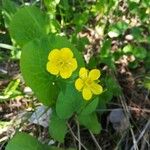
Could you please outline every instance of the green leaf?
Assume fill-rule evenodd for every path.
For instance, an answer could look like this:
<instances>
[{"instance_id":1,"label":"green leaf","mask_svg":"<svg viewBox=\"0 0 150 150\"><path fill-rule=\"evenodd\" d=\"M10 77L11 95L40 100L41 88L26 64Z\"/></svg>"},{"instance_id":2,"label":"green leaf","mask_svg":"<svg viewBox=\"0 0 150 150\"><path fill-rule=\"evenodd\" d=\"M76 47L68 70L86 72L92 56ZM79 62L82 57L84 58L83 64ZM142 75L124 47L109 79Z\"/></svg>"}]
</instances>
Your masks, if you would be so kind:
<instances>
[{"instance_id":1,"label":"green leaf","mask_svg":"<svg viewBox=\"0 0 150 150\"><path fill-rule=\"evenodd\" d=\"M144 78L143 84L146 89L150 90L150 74L147 74Z\"/></svg>"},{"instance_id":2,"label":"green leaf","mask_svg":"<svg viewBox=\"0 0 150 150\"><path fill-rule=\"evenodd\" d=\"M8 27L9 27L9 25L11 21L14 14L16 13L17 9L17 5L14 1L8 0L2 0L2 5L3 11L2 9L3 13L3 14L5 22L5 26Z\"/></svg>"},{"instance_id":3,"label":"green leaf","mask_svg":"<svg viewBox=\"0 0 150 150\"><path fill-rule=\"evenodd\" d=\"M111 52L111 40L108 40L104 41L102 48L100 50L100 59L101 63L103 63L107 65L109 66L107 67L109 67L113 70L115 70L114 58Z\"/></svg>"},{"instance_id":4,"label":"green leaf","mask_svg":"<svg viewBox=\"0 0 150 150\"><path fill-rule=\"evenodd\" d=\"M144 8L145 6L147 9L150 5L150 1L148 0L142 0L142 4Z\"/></svg>"},{"instance_id":5,"label":"green leaf","mask_svg":"<svg viewBox=\"0 0 150 150\"><path fill-rule=\"evenodd\" d=\"M6 146L5 150L65 150L65 149L52 146L52 147L48 145L41 144L36 138L26 133L22 132L18 132L8 143ZM73 148L69 148L66 150L76 150ZM58 128L58 132L59 134L59 130Z\"/></svg>"},{"instance_id":6,"label":"green leaf","mask_svg":"<svg viewBox=\"0 0 150 150\"><path fill-rule=\"evenodd\" d=\"M123 22L119 22L110 26L108 34L110 37L110 38L117 37L122 34L124 34L124 33L127 29L128 28L128 24L127 23L122 21Z\"/></svg>"},{"instance_id":7,"label":"green leaf","mask_svg":"<svg viewBox=\"0 0 150 150\"><path fill-rule=\"evenodd\" d=\"M124 53L132 53L134 48L133 47L131 44L129 44L125 46L122 50Z\"/></svg>"},{"instance_id":8,"label":"green leaf","mask_svg":"<svg viewBox=\"0 0 150 150\"><path fill-rule=\"evenodd\" d=\"M125 53L129 53L133 54L136 58L143 59L146 57L147 53L147 52L143 47L137 46L139 47L135 46L129 44L127 45L123 48L123 52Z\"/></svg>"},{"instance_id":9,"label":"green leaf","mask_svg":"<svg viewBox=\"0 0 150 150\"><path fill-rule=\"evenodd\" d=\"M131 2L139 3L141 1L139 0L128 0Z\"/></svg>"},{"instance_id":10,"label":"green leaf","mask_svg":"<svg viewBox=\"0 0 150 150\"><path fill-rule=\"evenodd\" d=\"M87 128L92 132L95 134L99 134L101 130L101 125L98 121L98 119L96 113L91 113L93 114L85 115L79 115L78 117L79 123Z\"/></svg>"},{"instance_id":11,"label":"green leaf","mask_svg":"<svg viewBox=\"0 0 150 150\"><path fill-rule=\"evenodd\" d=\"M92 56L89 61L88 66L90 69L95 68L97 67L97 63L98 65L100 61L100 56Z\"/></svg>"},{"instance_id":12,"label":"green leaf","mask_svg":"<svg viewBox=\"0 0 150 150\"><path fill-rule=\"evenodd\" d=\"M150 52L147 52L147 55L145 59L144 60L144 65L147 71L149 71L150 69L149 65L150 67Z\"/></svg>"},{"instance_id":13,"label":"green leaf","mask_svg":"<svg viewBox=\"0 0 150 150\"><path fill-rule=\"evenodd\" d=\"M87 37L77 38L76 34L72 36L72 42L75 43L75 44L77 48L80 52L84 52L82 51L84 50L86 45L89 44L89 41Z\"/></svg>"},{"instance_id":14,"label":"green leaf","mask_svg":"<svg viewBox=\"0 0 150 150\"><path fill-rule=\"evenodd\" d=\"M134 69L138 67L139 65L139 64L138 60L136 60L134 61L129 63L128 66L129 68Z\"/></svg>"},{"instance_id":15,"label":"green leaf","mask_svg":"<svg viewBox=\"0 0 150 150\"><path fill-rule=\"evenodd\" d=\"M96 111L99 111L99 109L106 109L106 104L111 101L112 97L113 97L113 93L109 90L107 90L103 92L99 97L99 104Z\"/></svg>"},{"instance_id":16,"label":"green leaf","mask_svg":"<svg viewBox=\"0 0 150 150\"><path fill-rule=\"evenodd\" d=\"M10 33L13 39L21 46L22 46L28 42L36 38L39 38L47 34L47 20L48 22L46 15L43 14L39 9L34 6L27 6L18 10L16 14L13 17L10 26Z\"/></svg>"},{"instance_id":17,"label":"green leaf","mask_svg":"<svg viewBox=\"0 0 150 150\"><path fill-rule=\"evenodd\" d=\"M86 106L82 108L84 109L81 111L81 115L86 115L90 114L95 111L96 108L99 102L99 98L97 96L96 98L92 100L92 101L88 103L86 102L84 106Z\"/></svg>"},{"instance_id":18,"label":"green leaf","mask_svg":"<svg viewBox=\"0 0 150 150\"><path fill-rule=\"evenodd\" d=\"M67 128L66 121L67 120L61 119L57 116L56 112L53 112L50 120L49 127L49 132L52 137L56 140L60 142L64 142L64 139L67 132Z\"/></svg>"},{"instance_id":19,"label":"green leaf","mask_svg":"<svg viewBox=\"0 0 150 150\"><path fill-rule=\"evenodd\" d=\"M11 139L7 145L5 150L44 150L43 146L41 143L40 144L36 138L31 136L27 134L22 132L23 133L18 133Z\"/></svg>"},{"instance_id":20,"label":"green leaf","mask_svg":"<svg viewBox=\"0 0 150 150\"><path fill-rule=\"evenodd\" d=\"M16 79L16 80L11 81L8 85L4 91L4 95L10 96L11 95L15 92L19 85L20 81L20 79Z\"/></svg>"},{"instance_id":21,"label":"green leaf","mask_svg":"<svg viewBox=\"0 0 150 150\"><path fill-rule=\"evenodd\" d=\"M119 85L113 77L107 76L106 75L105 80L106 89L112 93L113 93L114 96L117 96L121 94L121 90Z\"/></svg>"},{"instance_id":22,"label":"green leaf","mask_svg":"<svg viewBox=\"0 0 150 150\"><path fill-rule=\"evenodd\" d=\"M111 47L111 40L105 40L103 44L101 49L100 50L100 56L103 57L108 57L110 55Z\"/></svg>"},{"instance_id":23,"label":"green leaf","mask_svg":"<svg viewBox=\"0 0 150 150\"><path fill-rule=\"evenodd\" d=\"M143 29L138 27L135 27L131 28L131 34L133 35L134 39L140 42L142 39L143 41L143 34L142 36Z\"/></svg>"},{"instance_id":24,"label":"green leaf","mask_svg":"<svg viewBox=\"0 0 150 150\"><path fill-rule=\"evenodd\" d=\"M146 57L147 53L147 51L142 47L134 47L133 54L134 56L140 59L144 59Z\"/></svg>"},{"instance_id":25,"label":"green leaf","mask_svg":"<svg viewBox=\"0 0 150 150\"><path fill-rule=\"evenodd\" d=\"M105 58L103 57L101 57L101 63L103 63L107 65L107 66L113 70L117 69L116 68L115 65L115 61L113 55L109 55L109 56Z\"/></svg>"},{"instance_id":26,"label":"green leaf","mask_svg":"<svg viewBox=\"0 0 150 150\"><path fill-rule=\"evenodd\" d=\"M76 30L79 32L82 28L87 22L89 17L89 12L88 11L84 11L84 12L79 14L79 13L74 14L74 18L73 22L76 26Z\"/></svg>"},{"instance_id":27,"label":"green leaf","mask_svg":"<svg viewBox=\"0 0 150 150\"><path fill-rule=\"evenodd\" d=\"M50 106L54 104L55 100L57 99L58 89L54 80L54 77L47 72L46 70L46 66L48 54L49 52L48 39L39 41L37 40L28 44L23 48L21 58L21 70L23 77L26 82L27 85L31 87L35 94L41 102L45 104Z\"/></svg>"},{"instance_id":28,"label":"green leaf","mask_svg":"<svg viewBox=\"0 0 150 150\"><path fill-rule=\"evenodd\" d=\"M83 100L79 92L75 89L74 84L68 84L65 90L60 92L56 103L56 111L59 117L63 119L67 119L71 117L73 113L74 113L80 108L84 101Z\"/></svg>"},{"instance_id":29,"label":"green leaf","mask_svg":"<svg viewBox=\"0 0 150 150\"><path fill-rule=\"evenodd\" d=\"M59 4L60 0L44 0L44 2L43 0L44 4L46 7L51 18L55 16L56 8L57 5Z\"/></svg>"},{"instance_id":30,"label":"green leaf","mask_svg":"<svg viewBox=\"0 0 150 150\"><path fill-rule=\"evenodd\" d=\"M35 94L41 102L45 104L50 106L54 104L57 98L59 90L57 85L57 81L59 82L56 76L54 76L47 72L46 67L47 62L48 60L48 56L49 52L55 48L61 48L66 47L70 48L73 52L77 60L79 69L82 65L84 65L83 59L80 54L65 37L61 37L53 35L49 35L39 40L33 40L35 41L29 43L23 48L21 58L21 71L27 85L31 87ZM75 71L76 72L79 70Z\"/></svg>"}]
</instances>

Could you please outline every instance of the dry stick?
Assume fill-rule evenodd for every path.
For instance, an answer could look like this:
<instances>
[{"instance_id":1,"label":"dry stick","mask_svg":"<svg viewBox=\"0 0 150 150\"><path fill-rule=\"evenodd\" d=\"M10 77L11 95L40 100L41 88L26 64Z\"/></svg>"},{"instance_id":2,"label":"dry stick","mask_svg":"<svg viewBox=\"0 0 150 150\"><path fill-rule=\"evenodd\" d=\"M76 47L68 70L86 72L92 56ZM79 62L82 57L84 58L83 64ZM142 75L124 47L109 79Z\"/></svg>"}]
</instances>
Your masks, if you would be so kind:
<instances>
[{"instance_id":1,"label":"dry stick","mask_svg":"<svg viewBox=\"0 0 150 150\"><path fill-rule=\"evenodd\" d=\"M121 138L114 149L114 150L118 150L119 148L119 146L124 138L127 132L124 132Z\"/></svg>"},{"instance_id":2,"label":"dry stick","mask_svg":"<svg viewBox=\"0 0 150 150\"><path fill-rule=\"evenodd\" d=\"M69 124L70 123L67 124L70 131L73 137L79 142L80 142L80 145L86 150L88 150L82 142L81 144L81 142L76 136L72 130Z\"/></svg>"},{"instance_id":3,"label":"dry stick","mask_svg":"<svg viewBox=\"0 0 150 150\"><path fill-rule=\"evenodd\" d=\"M77 128L78 138L80 142L78 142L78 144L79 150L81 150L81 143L80 130L79 124L78 120L76 120Z\"/></svg>"},{"instance_id":4,"label":"dry stick","mask_svg":"<svg viewBox=\"0 0 150 150\"><path fill-rule=\"evenodd\" d=\"M140 111L141 110L146 113L150 113L150 110L149 109L139 108L128 106L127 106L129 110L133 110L137 111L135 110ZM97 111L111 111L115 109L113 109L97 109ZM111 102L111 103L108 104L112 104L117 106L122 107L122 105L116 103Z\"/></svg>"},{"instance_id":5,"label":"dry stick","mask_svg":"<svg viewBox=\"0 0 150 150\"><path fill-rule=\"evenodd\" d=\"M129 134L127 134L127 137L125 141L126 142L125 146L125 150L129 150L128 142L129 136Z\"/></svg>"},{"instance_id":6,"label":"dry stick","mask_svg":"<svg viewBox=\"0 0 150 150\"><path fill-rule=\"evenodd\" d=\"M93 140L94 141L96 146L97 146L98 150L102 150L102 149L99 144L95 137L91 131L89 131Z\"/></svg>"},{"instance_id":7,"label":"dry stick","mask_svg":"<svg viewBox=\"0 0 150 150\"><path fill-rule=\"evenodd\" d=\"M129 110L138 111L142 110L142 111L146 113L150 113L150 110L146 109L139 108L127 106ZM96 111L100 112L101 111L113 111L115 109L96 109ZM121 109L121 108L120 107L120 109ZM122 108L122 110L123 110L123 109Z\"/></svg>"},{"instance_id":8,"label":"dry stick","mask_svg":"<svg viewBox=\"0 0 150 150\"><path fill-rule=\"evenodd\" d=\"M139 136L137 140L137 144L139 142L145 133L148 127L149 129L150 125L150 118L149 120L145 126L143 130ZM133 150L134 147L132 145L131 150Z\"/></svg>"},{"instance_id":9,"label":"dry stick","mask_svg":"<svg viewBox=\"0 0 150 150\"><path fill-rule=\"evenodd\" d=\"M126 116L128 118L128 115L131 116L129 109L126 103L125 103L125 98L124 95L119 96L120 97L120 100L122 105L124 109L124 111ZM131 126L130 126L130 131L132 135L132 138L133 138L133 143L134 145L133 146L135 150L138 150L137 142L137 143L134 135L133 129L131 128ZM114 76L117 82L119 81L116 78L115 76L118 74L115 71ZM118 83L119 84L119 83ZM130 122L129 122L130 123Z\"/></svg>"},{"instance_id":10,"label":"dry stick","mask_svg":"<svg viewBox=\"0 0 150 150\"><path fill-rule=\"evenodd\" d=\"M120 97L121 103L123 107L125 112L127 112L124 114L128 117L127 115L130 115L130 112L125 102L125 99L123 95L121 96ZM132 128L130 126L130 130L133 140L133 146L135 150L139 150L137 144L134 133Z\"/></svg>"},{"instance_id":11,"label":"dry stick","mask_svg":"<svg viewBox=\"0 0 150 150\"><path fill-rule=\"evenodd\" d=\"M133 150L139 150L138 147L137 142L135 138L134 133L131 127L130 130L132 135L133 141L133 146L131 146L135 149Z\"/></svg>"},{"instance_id":12,"label":"dry stick","mask_svg":"<svg viewBox=\"0 0 150 150\"><path fill-rule=\"evenodd\" d=\"M149 140L146 141L145 139L147 139L149 137L148 133L145 133L145 134L141 143L141 150L145 150L146 148L145 149L146 145L146 142L148 142ZM147 143L147 144L148 144L149 143Z\"/></svg>"}]
</instances>

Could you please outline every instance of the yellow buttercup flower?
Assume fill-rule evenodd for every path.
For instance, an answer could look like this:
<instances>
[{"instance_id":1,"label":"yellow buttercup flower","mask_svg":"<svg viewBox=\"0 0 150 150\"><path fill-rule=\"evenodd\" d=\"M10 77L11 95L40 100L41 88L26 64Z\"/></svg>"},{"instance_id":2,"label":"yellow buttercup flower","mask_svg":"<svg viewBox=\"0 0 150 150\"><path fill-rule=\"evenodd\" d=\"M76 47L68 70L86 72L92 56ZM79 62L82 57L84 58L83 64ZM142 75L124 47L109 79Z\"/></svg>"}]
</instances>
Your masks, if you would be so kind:
<instances>
[{"instance_id":1,"label":"yellow buttercup flower","mask_svg":"<svg viewBox=\"0 0 150 150\"><path fill-rule=\"evenodd\" d=\"M48 60L49 60L47 64L47 71L54 75L59 75L63 78L65 79L69 78L72 74L77 68L77 62L75 58L73 58L73 52L68 48L61 48L63 49L58 50L60 49L54 49L50 52L48 56Z\"/></svg>"},{"instance_id":2,"label":"yellow buttercup flower","mask_svg":"<svg viewBox=\"0 0 150 150\"><path fill-rule=\"evenodd\" d=\"M103 91L103 90L102 86L98 84L98 78L99 78L101 74L99 70L97 69L93 69L90 71L89 71L85 68L81 68L79 72L79 77L75 82L75 86L78 91L82 91L82 95L85 100L89 100L91 99L93 94L98 95L102 93Z\"/></svg>"}]
</instances>

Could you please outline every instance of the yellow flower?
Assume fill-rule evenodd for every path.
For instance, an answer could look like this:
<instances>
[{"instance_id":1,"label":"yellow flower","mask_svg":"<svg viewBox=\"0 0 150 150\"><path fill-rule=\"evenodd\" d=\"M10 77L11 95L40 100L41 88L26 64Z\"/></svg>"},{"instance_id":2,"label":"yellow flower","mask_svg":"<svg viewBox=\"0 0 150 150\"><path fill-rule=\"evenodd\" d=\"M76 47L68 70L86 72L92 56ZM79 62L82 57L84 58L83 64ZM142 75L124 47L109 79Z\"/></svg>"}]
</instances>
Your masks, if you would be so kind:
<instances>
[{"instance_id":1,"label":"yellow flower","mask_svg":"<svg viewBox=\"0 0 150 150\"><path fill-rule=\"evenodd\" d=\"M102 86L98 84L98 78L99 78L101 74L99 70L97 69L93 69L89 72L86 68L81 68L79 72L79 77L75 82L75 86L78 91L82 91L82 95L85 100L89 100L91 99L93 94L97 95L101 94L103 90Z\"/></svg>"},{"instance_id":2,"label":"yellow flower","mask_svg":"<svg viewBox=\"0 0 150 150\"><path fill-rule=\"evenodd\" d=\"M47 64L47 71L54 75L59 75L63 78L65 79L70 77L72 75L73 71L75 71L77 67L77 62L75 58L73 58L73 54L71 50L68 48L61 48L63 49L58 50L60 49L54 49L50 52L48 56L48 60L49 60Z\"/></svg>"}]
</instances>

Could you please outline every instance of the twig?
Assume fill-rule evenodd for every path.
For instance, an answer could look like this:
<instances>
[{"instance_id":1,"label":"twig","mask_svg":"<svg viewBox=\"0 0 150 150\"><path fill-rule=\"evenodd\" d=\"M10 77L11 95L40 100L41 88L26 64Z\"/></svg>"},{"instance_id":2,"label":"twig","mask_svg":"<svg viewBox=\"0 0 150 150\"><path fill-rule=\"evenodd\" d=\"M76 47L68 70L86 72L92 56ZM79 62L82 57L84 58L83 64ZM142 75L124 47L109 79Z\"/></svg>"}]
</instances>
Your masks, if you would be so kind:
<instances>
[{"instance_id":1,"label":"twig","mask_svg":"<svg viewBox=\"0 0 150 150\"><path fill-rule=\"evenodd\" d=\"M135 107L127 106L129 110L136 111L141 111L146 113L150 113L150 110L148 109L137 108ZM111 111L115 109L96 109L97 112L104 111ZM121 108L120 107L120 109L121 109ZM123 109L122 108L122 110L123 110Z\"/></svg>"},{"instance_id":2,"label":"twig","mask_svg":"<svg viewBox=\"0 0 150 150\"><path fill-rule=\"evenodd\" d=\"M79 142L80 142L80 145L86 150L88 150L82 142L81 144L81 142L76 136L72 130L69 124L70 123L67 124L70 131L73 137Z\"/></svg>"},{"instance_id":3,"label":"twig","mask_svg":"<svg viewBox=\"0 0 150 150\"><path fill-rule=\"evenodd\" d=\"M128 109L130 110L141 111L146 113L150 113L150 110L148 109L141 108L133 107L127 105ZM120 107L121 110L122 105L120 104L114 103L112 102L108 103L119 107ZM111 111L115 109L113 109L98 109L95 111Z\"/></svg>"},{"instance_id":4,"label":"twig","mask_svg":"<svg viewBox=\"0 0 150 150\"><path fill-rule=\"evenodd\" d=\"M148 97L150 93L150 90L147 90L147 93L145 97L145 101L148 101L149 98Z\"/></svg>"},{"instance_id":5,"label":"twig","mask_svg":"<svg viewBox=\"0 0 150 150\"><path fill-rule=\"evenodd\" d=\"M132 135L133 141L133 146L132 146L134 150L139 150L138 147L137 142L135 138L134 133L131 127L130 130L130 131Z\"/></svg>"},{"instance_id":6,"label":"twig","mask_svg":"<svg viewBox=\"0 0 150 150\"><path fill-rule=\"evenodd\" d=\"M79 141L81 141L80 133L80 129L78 120L76 120L77 125L77 129L78 137ZM78 142L78 144L79 150L81 150L81 142Z\"/></svg>"},{"instance_id":7,"label":"twig","mask_svg":"<svg viewBox=\"0 0 150 150\"><path fill-rule=\"evenodd\" d=\"M145 139L149 138L149 134L147 133L146 132L141 143L141 150L145 150L146 149L145 146L146 148L146 143L149 144L147 143L148 139L147 142Z\"/></svg>"},{"instance_id":8,"label":"twig","mask_svg":"<svg viewBox=\"0 0 150 150\"><path fill-rule=\"evenodd\" d=\"M124 138L127 132L124 132L121 138L114 149L114 150L118 150L119 148L119 146Z\"/></svg>"},{"instance_id":9,"label":"twig","mask_svg":"<svg viewBox=\"0 0 150 150\"><path fill-rule=\"evenodd\" d=\"M99 144L95 137L91 131L89 131L94 142L98 149L98 150L102 150L102 149Z\"/></svg>"},{"instance_id":10,"label":"twig","mask_svg":"<svg viewBox=\"0 0 150 150\"><path fill-rule=\"evenodd\" d=\"M150 118L149 120L142 131L138 138L136 142L138 143L144 135L146 131L150 126ZM131 150L133 150L134 147L132 145Z\"/></svg>"},{"instance_id":11,"label":"twig","mask_svg":"<svg viewBox=\"0 0 150 150\"><path fill-rule=\"evenodd\" d=\"M130 114L130 112L128 108L126 103L125 102L125 98L122 94L122 96L120 96L120 100L122 105L123 106L126 117L128 118L128 116L132 116ZM130 125L130 130L133 140L133 146L135 150L138 150L138 148L137 144L133 130ZM129 123L130 123L130 122L129 121Z\"/></svg>"},{"instance_id":12,"label":"twig","mask_svg":"<svg viewBox=\"0 0 150 150\"><path fill-rule=\"evenodd\" d=\"M128 144L129 134L127 134L127 138L125 140L125 150L128 150L129 148Z\"/></svg>"}]
</instances>

